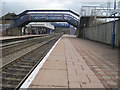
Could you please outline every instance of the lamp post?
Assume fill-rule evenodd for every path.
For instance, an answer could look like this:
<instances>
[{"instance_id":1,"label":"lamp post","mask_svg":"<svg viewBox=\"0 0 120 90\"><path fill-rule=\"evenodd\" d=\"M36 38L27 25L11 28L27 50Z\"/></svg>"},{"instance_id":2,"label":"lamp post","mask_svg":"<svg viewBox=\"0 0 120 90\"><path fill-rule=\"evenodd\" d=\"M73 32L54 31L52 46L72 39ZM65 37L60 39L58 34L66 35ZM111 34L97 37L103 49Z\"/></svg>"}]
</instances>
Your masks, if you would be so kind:
<instances>
[{"instance_id":1,"label":"lamp post","mask_svg":"<svg viewBox=\"0 0 120 90\"><path fill-rule=\"evenodd\" d=\"M113 23L112 36L112 48L114 48L115 44L115 22L116 24L115 18L115 14L117 13L114 13L114 19ZM114 0L114 11L116 8L116 0Z\"/></svg>"}]
</instances>

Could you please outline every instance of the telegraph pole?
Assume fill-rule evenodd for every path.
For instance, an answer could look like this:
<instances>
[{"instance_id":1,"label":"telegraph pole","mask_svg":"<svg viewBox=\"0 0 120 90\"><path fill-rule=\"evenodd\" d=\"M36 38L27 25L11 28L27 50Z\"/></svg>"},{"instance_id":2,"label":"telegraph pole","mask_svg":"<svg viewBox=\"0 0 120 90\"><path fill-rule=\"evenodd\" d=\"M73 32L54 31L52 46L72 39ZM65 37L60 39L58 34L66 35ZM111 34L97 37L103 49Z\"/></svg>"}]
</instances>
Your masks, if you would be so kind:
<instances>
[{"instance_id":1,"label":"telegraph pole","mask_svg":"<svg viewBox=\"0 0 120 90\"><path fill-rule=\"evenodd\" d=\"M114 19L113 24L112 37L112 48L114 48L115 44L115 23L116 25L115 17L116 19L115 14L117 13L114 13ZM116 0L114 0L114 11L116 8Z\"/></svg>"}]
</instances>

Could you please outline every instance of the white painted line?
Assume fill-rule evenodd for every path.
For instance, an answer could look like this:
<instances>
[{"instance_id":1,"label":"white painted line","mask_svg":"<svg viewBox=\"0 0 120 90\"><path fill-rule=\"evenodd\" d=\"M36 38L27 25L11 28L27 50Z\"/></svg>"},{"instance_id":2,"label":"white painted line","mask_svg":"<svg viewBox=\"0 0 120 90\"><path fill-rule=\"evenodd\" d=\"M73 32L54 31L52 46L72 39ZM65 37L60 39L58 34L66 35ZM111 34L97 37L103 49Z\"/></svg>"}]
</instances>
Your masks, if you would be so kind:
<instances>
[{"instance_id":1,"label":"white painted line","mask_svg":"<svg viewBox=\"0 0 120 90\"><path fill-rule=\"evenodd\" d=\"M22 85L20 88L20 89L27 88L28 88L31 83L37 74L40 69L48 58L51 53L55 47L62 37L60 37L60 38L54 45L51 49L47 54L38 65L30 75Z\"/></svg>"}]
</instances>

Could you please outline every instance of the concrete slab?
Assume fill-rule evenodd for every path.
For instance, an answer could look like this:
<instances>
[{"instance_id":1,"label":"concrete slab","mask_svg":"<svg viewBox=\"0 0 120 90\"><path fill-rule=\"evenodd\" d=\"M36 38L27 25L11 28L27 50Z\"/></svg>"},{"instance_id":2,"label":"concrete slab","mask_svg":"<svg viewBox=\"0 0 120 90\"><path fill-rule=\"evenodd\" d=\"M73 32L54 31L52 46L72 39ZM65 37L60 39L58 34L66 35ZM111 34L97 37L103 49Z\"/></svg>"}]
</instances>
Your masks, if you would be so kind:
<instances>
[{"instance_id":1,"label":"concrete slab","mask_svg":"<svg viewBox=\"0 0 120 90\"><path fill-rule=\"evenodd\" d=\"M55 60L59 61L57 60L61 61L65 61L65 57L59 56L53 56L55 57L51 56L47 59L50 60Z\"/></svg>"},{"instance_id":2,"label":"concrete slab","mask_svg":"<svg viewBox=\"0 0 120 90\"><path fill-rule=\"evenodd\" d=\"M80 83L80 82L85 83L89 83L90 82L87 76L86 75L82 76L84 75L68 75L69 81L69 82L73 82Z\"/></svg>"},{"instance_id":3,"label":"concrete slab","mask_svg":"<svg viewBox=\"0 0 120 90\"><path fill-rule=\"evenodd\" d=\"M89 79L91 83L101 83L99 79L94 75L87 75L87 76Z\"/></svg>"},{"instance_id":4,"label":"concrete slab","mask_svg":"<svg viewBox=\"0 0 120 90\"><path fill-rule=\"evenodd\" d=\"M104 89L104 86L100 83L80 83L83 89L84 88L102 88L102 90Z\"/></svg>"},{"instance_id":5,"label":"concrete slab","mask_svg":"<svg viewBox=\"0 0 120 90\"><path fill-rule=\"evenodd\" d=\"M70 87L68 88L81 88L80 84L79 83L71 82L69 84Z\"/></svg>"},{"instance_id":6,"label":"concrete slab","mask_svg":"<svg viewBox=\"0 0 120 90\"><path fill-rule=\"evenodd\" d=\"M47 86L54 87L68 87L67 73L66 70L44 70L46 71L42 72L42 76L39 76L39 74L36 76L38 80L33 80L33 84L31 85L35 85L33 86L37 85L41 86L45 86L49 87ZM35 88L37 87L33 87ZM38 78L39 77L41 78Z\"/></svg>"},{"instance_id":7,"label":"concrete slab","mask_svg":"<svg viewBox=\"0 0 120 90\"><path fill-rule=\"evenodd\" d=\"M57 70L55 69L60 70L66 70L67 69L66 66L66 62L64 61L59 61L61 60L57 61L50 60L46 62L45 63L42 68L44 69L51 70L51 69L54 70L54 69Z\"/></svg>"}]
</instances>

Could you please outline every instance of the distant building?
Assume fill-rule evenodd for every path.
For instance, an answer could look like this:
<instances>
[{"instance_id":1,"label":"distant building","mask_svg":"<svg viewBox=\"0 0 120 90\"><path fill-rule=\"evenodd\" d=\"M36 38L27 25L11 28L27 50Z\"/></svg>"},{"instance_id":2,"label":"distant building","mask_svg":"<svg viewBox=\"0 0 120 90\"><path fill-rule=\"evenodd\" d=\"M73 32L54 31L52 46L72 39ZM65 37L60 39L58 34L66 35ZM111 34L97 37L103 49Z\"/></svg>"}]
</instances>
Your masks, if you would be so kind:
<instances>
[{"instance_id":1,"label":"distant building","mask_svg":"<svg viewBox=\"0 0 120 90\"><path fill-rule=\"evenodd\" d=\"M17 15L14 13L7 13L7 14L1 17L0 18L0 35L6 35L6 30L11 27L13 23L13 18Z\"/></svg>"},{"instance_id":2,"label":"distant building","mask_svg":"<svg viewBox=\"0 0 120 90\"><path fill-rule=\"evenodd\" d=\"M13 20L16 15L15 13L7 13L7 14L1 17L0 20L2 20L2 23L0 24L8 24L12 25L13 24Z\"/></svg>"},{"instance_id":3,"label":"distant building","mask_svg":"<svg viewBox=\"0 0 120 90\"><path fill-rule=\"evenodd\" d=\"M0 18L3 20L10 20L14 18L16 16L18 16L14 13L8 13Z\"/></svg>"},{"instance_id":4,"label":"distant building","mask_svg":"<svg viewBox=\"0 0 120 90\"><path fill-rule=\"evenodd\" d=\"M51 34L52 32L53 30L54 32L54 26L49 23L45 23L39 22L41 23L31 23L25 26L22 30L23 35L26 34Z\"/></svg>"}]
</instances>

